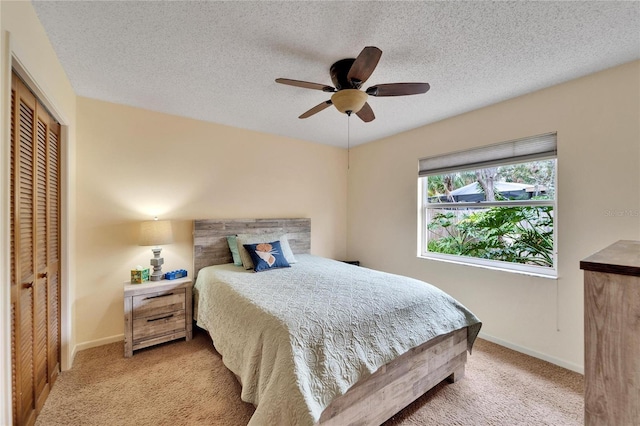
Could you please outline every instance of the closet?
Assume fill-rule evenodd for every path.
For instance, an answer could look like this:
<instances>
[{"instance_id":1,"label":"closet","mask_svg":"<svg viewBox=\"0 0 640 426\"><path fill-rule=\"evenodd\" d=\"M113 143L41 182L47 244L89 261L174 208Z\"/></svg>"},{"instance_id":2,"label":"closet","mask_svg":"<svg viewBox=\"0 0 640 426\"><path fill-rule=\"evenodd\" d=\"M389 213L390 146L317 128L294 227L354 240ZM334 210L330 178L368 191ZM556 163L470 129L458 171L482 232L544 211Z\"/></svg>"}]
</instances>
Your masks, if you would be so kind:
<instances>
[{"instance_id":1,"label":"closet","mask_svg":"<svg viewBox=\"0 0 640 426\"><path fill-rule=\"evenodd\" d=\"M10 180L11 296L12 389L13 421L15 425L32 425L41 409L60 368L60 175L59 171L60 163L59 148L60 126L52 117L17 75L13 72L11 90L11 153Z\"/></svg>"}]
</instances>

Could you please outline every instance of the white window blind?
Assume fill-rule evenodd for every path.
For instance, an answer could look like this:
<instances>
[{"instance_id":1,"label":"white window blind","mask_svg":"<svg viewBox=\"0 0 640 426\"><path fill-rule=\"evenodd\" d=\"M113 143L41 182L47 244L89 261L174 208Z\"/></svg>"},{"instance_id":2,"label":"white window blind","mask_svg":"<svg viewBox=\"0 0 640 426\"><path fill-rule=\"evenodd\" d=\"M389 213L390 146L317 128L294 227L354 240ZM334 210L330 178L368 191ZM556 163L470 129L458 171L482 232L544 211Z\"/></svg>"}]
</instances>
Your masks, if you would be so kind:
<instances>
[{"instance_id":1,"label":"white window blind","mask_svg":"<svg viewBox=\"0 0 640 426\"><path fill-rule=\"evenodd\" d=\"M481 169L501 165L552 158L557 156L557 134L555 132L501 143L465 151L424 158L419 160L419 176L427 176L472 169Z\"/></svg>"}]
</instances>

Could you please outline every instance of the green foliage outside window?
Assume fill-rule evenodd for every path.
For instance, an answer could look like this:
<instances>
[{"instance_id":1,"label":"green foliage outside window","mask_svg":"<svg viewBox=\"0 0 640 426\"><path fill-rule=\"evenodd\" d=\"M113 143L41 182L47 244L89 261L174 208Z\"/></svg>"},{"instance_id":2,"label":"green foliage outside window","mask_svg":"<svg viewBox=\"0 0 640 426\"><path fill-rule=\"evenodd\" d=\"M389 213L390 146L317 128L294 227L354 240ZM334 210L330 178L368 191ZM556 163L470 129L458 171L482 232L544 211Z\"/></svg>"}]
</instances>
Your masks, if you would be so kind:
<instances>
[{"instance_id":1,"label":"green foliage outside window","mask_svg":"<svg viewBox=\"0 0 640 426\"><path fill-rule=\"evenodd\" d=\"M428 251L432 252L465 256L547 267L553 267L553 208L549 206L507 206L465 211L460 216L452 211L436 212L427 226L433 237L428 240Z\"/></svg>"}]
</instances>

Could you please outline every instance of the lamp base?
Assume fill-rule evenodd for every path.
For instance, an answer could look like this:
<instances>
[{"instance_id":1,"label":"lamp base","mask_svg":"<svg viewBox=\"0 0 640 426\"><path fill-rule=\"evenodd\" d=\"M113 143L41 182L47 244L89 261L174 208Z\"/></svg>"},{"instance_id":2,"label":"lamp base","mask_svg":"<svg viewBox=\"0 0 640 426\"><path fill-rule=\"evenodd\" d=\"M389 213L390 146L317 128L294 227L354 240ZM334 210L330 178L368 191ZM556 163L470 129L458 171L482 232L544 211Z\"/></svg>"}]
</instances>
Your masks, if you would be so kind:
<instances>
[{"instance_id":1,"label":"lamp base","mask_svg":"<svg viewBox=\"0 0 640 426\"><path fill-rule=\"evenodd\" d=\"M162 273L162 269L161 265L164 263L164 259L160 257L160 254L162 249L158 247L152 249L154 256L150 261L150 263L153 267L153 271L150 275L150 281L159 281L163 279L164 274Z\"/></svg>"},{"instance_id":2,"label":"lamp base","mask_svg":"<svg viewBox=\"0 0 640 426\"><path fill-rule=\"evenodd\" d=\"M150 276L150 281L159 281L163 279L164 274L160 271L157 274L155 270Z\"/></svg>"}]
</instances>

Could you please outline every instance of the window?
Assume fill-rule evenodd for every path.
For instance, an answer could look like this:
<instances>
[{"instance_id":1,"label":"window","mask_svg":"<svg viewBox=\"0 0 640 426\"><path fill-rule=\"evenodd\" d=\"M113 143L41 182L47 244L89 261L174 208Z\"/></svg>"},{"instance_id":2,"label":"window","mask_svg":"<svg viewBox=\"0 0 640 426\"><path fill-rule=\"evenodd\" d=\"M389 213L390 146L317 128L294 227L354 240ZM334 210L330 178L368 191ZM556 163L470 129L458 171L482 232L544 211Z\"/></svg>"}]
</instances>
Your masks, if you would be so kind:
<instances>
[{"instance_id":1,"label":"window","mask_svg":"<svg viewBox=\"0 0 640 426\"><path fill-rule=\"evenodd\" d=\"M466 151L421 159L419 163L420 218L419 223L419 255L422 257L552 277L556 276L556 155L557 138L555 132Z\"/></svg>"}]
</instances>

